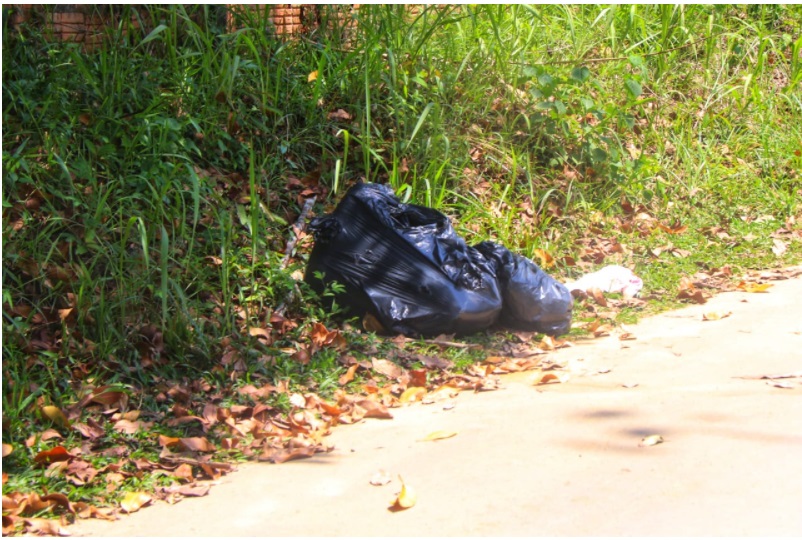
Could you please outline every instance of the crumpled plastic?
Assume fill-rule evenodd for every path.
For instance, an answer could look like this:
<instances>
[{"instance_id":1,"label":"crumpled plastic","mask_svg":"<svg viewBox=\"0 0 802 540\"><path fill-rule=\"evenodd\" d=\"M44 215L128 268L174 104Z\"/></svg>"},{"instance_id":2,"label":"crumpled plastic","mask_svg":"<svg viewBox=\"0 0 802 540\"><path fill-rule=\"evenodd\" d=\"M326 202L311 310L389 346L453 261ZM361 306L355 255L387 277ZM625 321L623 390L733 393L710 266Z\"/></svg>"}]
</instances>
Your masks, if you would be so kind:
<instances>
[{"instance_id":1,"label":"crumpled plastic","mask_svg":"<svg viewBox=\"0 0 802 540\"><path fill-rule=\"evenodd\" d=\"M573 282L565 283L569 290L585 290L596 288L604 292L613 293L620 292L627 298L633 298L639 293L643 286L643 281L629 269L621 266L611 265L603 268L595 272L584 275L579 279Z\"/></svg>"},{"instance_id":2,"label":"crumpled plastic","mask_svg":"<svg viewBox=\"0 0 802 540\"><path fill-rule=\"evenodd\" d=\"M469 334L490 327L498 321L513 328L559 335L570 330L572 298L567 288L549 276L533 263L499 245L487 242L471 248L453 229L446 215L430 208L401 203L388 186L365 183L353 186L332 213L311 221L310 228L316 240L307 265L304 281L321 294L332 281L342 284L345 292L334 295L334 300L355 316L371 314L387 331L409 335Z\"/></svg>"}]
</instances>

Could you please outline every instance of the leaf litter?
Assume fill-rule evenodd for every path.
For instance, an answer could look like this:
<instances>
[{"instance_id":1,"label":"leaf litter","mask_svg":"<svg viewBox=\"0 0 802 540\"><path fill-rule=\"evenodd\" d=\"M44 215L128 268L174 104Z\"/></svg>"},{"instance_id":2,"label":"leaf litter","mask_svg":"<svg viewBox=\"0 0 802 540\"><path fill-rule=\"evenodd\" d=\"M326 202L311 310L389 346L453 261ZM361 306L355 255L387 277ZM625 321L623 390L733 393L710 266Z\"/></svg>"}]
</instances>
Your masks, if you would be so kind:
<instances>
[{"instance_id":1,"label":"leaf litter","mask_svg":"<svg viewBox=\"0 0 802 540\"><path fill-rule=\"evenodd\" d=\"M232 389L197 381L156 381L154 388L157 401L175 404L172 414L142 420L128 408L129 395L141 391L107 386L89 387L85 397L72 406L62 407L40 404L40 411L57 429L75 432L83 438L83 445L68 448L60 445L42 449L40 445L63 436L56 430L40 433L35 460L77 487L102 480L115 487L132 475L131 449L123 445L109 447L105 442L113 430L127 436L153 437L148 431L157 423L188 429L195 436L158 439L163 449L157 461L135 465L140 472L169 476L180 483L154 490L148 497L175 502L186 496L205 496L211 487L197 480L214 480L236 468L225 462L227 453L236 452L246 458L275 463L307 458L333 450L324 439L336 425L360 422L367 418L392 419L391 408L417 403L444 403L443 409L453 408L455 399L462 390L485 391L500 388L498 375L533 370L532 385L565 384L571 375L546 359L549 351L572 346L571 342L546 336L537 342L532 334L519 332L460 373L453 373L453 361L437 356L402 351L411 340L443 348L474 349L483 345L457 342L450 336L439 336L432 340L414 340L400 336L391 340L399 347L393 356L359 361L345 354L348 344L343 333L317 322L301 335L291 353L298 362L307 363L318 350L336 350L345 369L337 381L340 387L331 399L324 399L311 389L297 388L291 391L287 381L260 381L237 388L234 393L255 403L251 406L220 406ZM680 282L678 297L702 304L715 291L737 290L753 293L767 293L772 285L766 282L802 275L802 268L750 273L736 280L728 267L700 272ZM644 306L644 299L608 297L600 290L576 291L576 326L586 329L595 339L611 335L620 308ZM269 323L243 326L245 334L264 345L270 345L299 329L299 322L279 312L264 317ZM592 238L581 241L580 264L600 264L607 256L624 253L625 248L614 239ZM141 327L143 368L159 362L164 351L162 333L153 325ZM224 339L219 371L235 374L246 369L239 352ZM59 506L80 517L114 518L114 508L101 508L77 502ZM415 504L414 492L402 483L402 491L394 503L401 510ZM93 455L113 456L120 461L99 470L88 461ZM284 394L294 410L285 413L264 402ZM682 234L684 225L652 223L650 230L659 229L670 234ZM69 307L52 315L60 324L68 324L74 314ZM132 498L119 507L127 512L140 509ZM663 442L661 436L642 440L644 447ZM730 315L708 312L704 320L716 320ZM355 393L351 393L360 377L369 381ZM437 440L447 437L436 431L422 440ZM635 335L625 331L617 337L623 341L635 339ZM9 514L9 523L12 529L20 514ZM223 461L212 461L218 454Z\"/></svg>"}]
</instances>

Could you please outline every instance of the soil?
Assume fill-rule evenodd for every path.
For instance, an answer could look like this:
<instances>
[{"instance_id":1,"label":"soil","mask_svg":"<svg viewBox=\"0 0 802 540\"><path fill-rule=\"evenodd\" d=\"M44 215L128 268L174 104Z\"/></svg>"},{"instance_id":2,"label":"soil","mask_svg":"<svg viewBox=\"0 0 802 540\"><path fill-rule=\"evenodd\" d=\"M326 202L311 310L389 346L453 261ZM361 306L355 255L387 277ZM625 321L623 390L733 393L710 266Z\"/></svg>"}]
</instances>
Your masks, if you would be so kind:
<instances>
[{"instance_id":1,"label":"soil","mask_svg":"<svg viewBox=\"0 0 802 540\"><path fill-rule=\"evenodd\" d=\"M335 429L330 439L336 448L330 453L279 465L248 463L219 481L207 497L187 499L174 506L161 502L117 521L84 520L69 528L74 536L521 536L705 536L709 535L802 536L802 278L776 282L766 293L726 292L704 304L652 317L628 328L636 340L620 340L616 335L577 341L575 346L551 353L554 360L566 366L569 381L535 387L532 372L505 376L501 390L476 394L464 392L451 401L393 409L393 420L371 420ZM400 488L399 474L417 495L416 505L394 513L387 508ZM438 441L420 441L435 430L456 431L456 436ZM380 470L393 480L379 487L369 483ZM662 443L648 446L643 440L657 434ZM711 313L730 314L718 320L702 320ZM762 376L793 375L774 379L749 378Z\"/></svg>"}]
</instances>

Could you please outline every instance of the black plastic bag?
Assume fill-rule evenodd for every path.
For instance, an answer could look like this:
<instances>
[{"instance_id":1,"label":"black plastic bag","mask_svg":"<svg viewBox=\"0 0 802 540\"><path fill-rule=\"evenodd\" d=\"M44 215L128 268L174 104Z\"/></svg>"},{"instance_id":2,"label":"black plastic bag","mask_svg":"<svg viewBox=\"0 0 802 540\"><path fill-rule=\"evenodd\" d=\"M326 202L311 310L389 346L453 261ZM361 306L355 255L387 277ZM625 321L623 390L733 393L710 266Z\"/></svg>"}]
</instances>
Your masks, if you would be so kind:
<instances>
[{"instance_id":1,"label":"black plastic bag","mask_svg":"<svg viewBox=\"0 0 802 540\"><path fill-rule=\"evenodd\" d=\"M327 284L336 281L344 286L345 292L336 298L337 302L359 316L370 312L387 331L409 335L467 334L487 328L495 323L501 315L509 326L555 334L564 333L570 326L571 297L569 292L532 263L495 244L485 243L481 249L469 247L454 231L445 215L430 208L401 203L389 187L377 184L358 184L349 191L332 214L314 220L309 224L316 240L307 267L305 279L316 291L322 292ZM528 301L541 302L548 310L525 307ZM504 297L513 297L505 303Z\"/></svg>"},{"instance_id":2,"label":"black plastic bag","mask_svg":"<svg viewBox=\"0 0 802 540\"><path fill-rule=\"evenodd\" d=\"M503 305L499 323L507 328L539 332L555 336L564 334L570 331L573 299L569 289L546 273L530 260L518 254L514 254L503 246L489 242L484 242L474 246L477 250L496 263L497 273L503 297Z\"/></svg>"}]
</instances>

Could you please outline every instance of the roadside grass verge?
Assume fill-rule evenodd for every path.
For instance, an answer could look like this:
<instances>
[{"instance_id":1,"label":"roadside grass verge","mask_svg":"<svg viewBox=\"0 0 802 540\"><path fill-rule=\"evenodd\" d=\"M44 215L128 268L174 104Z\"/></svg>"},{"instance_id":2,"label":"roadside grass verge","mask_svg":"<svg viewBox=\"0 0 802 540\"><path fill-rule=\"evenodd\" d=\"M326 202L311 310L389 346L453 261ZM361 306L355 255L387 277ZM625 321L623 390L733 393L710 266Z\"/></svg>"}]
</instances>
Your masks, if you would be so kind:
<instances>
[{"instance_id":1,"label":"roadside grass verge","mask_svg":"<svg viewBox=\"0 0 802 540\"><path fill-rule=\"evenodd\" d=\"M682 304L678 295L697 274L725 276L711 288L734 286L745 272L802 262L802 91L802 10L797 6L513 6L362 6L351 26L325 15L318 30L296 40L275 40L258 14L242 14L240 29L229 33L209 7L121 8L103 46L92 52L50 41L31 27L3 30L3 391L4 493L61 493L77 505L118 505L128 491L187 497L171 488L225 473L224 461L251 458L280 461L326 450L320 435L333 425L383 414L416 386L433 395L444 387L483 385L519 347L549 348L542 336L490 332L458 340L389 340L327 312L298 278L313 240L305 234L287 258L287 238L305 200L315 195L317 215L331 209L349 186L360 180L389 183L402 198L445 211L469 243L493 239L532 259L564 281L612 263L627 266L644 279L643 301L628 304L613 296L604 310L589 298L577 301L575 337ZM52 500L28 507L28 516L101 512ZM4 534L31 526L9 518Z\"/></svg>"}]
</instances>

